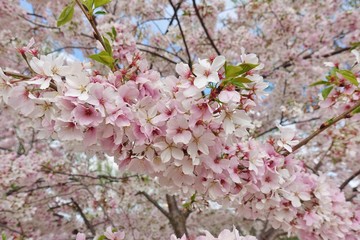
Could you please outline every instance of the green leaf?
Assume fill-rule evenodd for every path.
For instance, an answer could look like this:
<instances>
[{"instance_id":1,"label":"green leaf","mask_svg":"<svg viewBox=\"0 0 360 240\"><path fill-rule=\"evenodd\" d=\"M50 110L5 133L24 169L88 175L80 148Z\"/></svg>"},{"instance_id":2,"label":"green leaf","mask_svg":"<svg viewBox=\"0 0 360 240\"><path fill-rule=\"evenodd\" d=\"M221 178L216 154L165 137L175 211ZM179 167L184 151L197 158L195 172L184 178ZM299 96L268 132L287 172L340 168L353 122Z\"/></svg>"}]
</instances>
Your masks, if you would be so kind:
<instances>
[{"instance_id":1,"label":"green leaf","mask_svg":"<svg viewBox=\"0 0 360 240\"><path fill-rule=\"evenodd\" d=\"M90 58L107 66L111 68L113 68L114 59L113 58L108 52L104 51L101 52L97 54L90 55L89 58Z\"/></svg>"},{"instance_id":2,"label":"green leaf","mask_svg":"<svg viewBox=\"0 0 360 240\"><path fill-rule=\"evenodd\" d=\"M297 237L283 237L285 238L280 238L280 240L299 240L299 238Z\"/></svg>"},{"instance_id":3,"label":"green leaf","mask_svg":"<svg viewBox=\"0 0 360 240\"><path fill-rule=\"evenodd\" d=\"M326 88L322 90L322 95L324 99L325 100L332 90L333 88L333 86Z\"/></svg>"},{"instance_id":4,"label":"green leaf","mask_svg":"<svg viewBox=\"0 0 360 240\"><path fill-rule=\"evenodd\" d=\"M238 87L242 88L246 88L244 84L245 83L249 83L253 82L249 79L244 77L235 77L237 78L232 78L223 80L223 84L226 85L230 83Z\"/></svg>"},{"instance_id":5,"label":"green leaf","mask_svg":"<svg viewBox=\"0 0 360 240\"><path fill-rule=\"evenodd\" d=\"M72 4L66 6L63 10L58 18L57 23L57 27L59 27L71 21L73 17L74 11L74 3L70 3Z\"/></svg>"},{"instance_id":6,"label":"green leaf","mask_svg":"<svg viewBox=\"0 0 360 240\"><path fill-rule=\"evenodd\" d=\"M360 113L360 106L356 108L352 111L352 114L355 114Z\"/></svg>"},{"instance_id":7,"label":"green leaf","mask_svg":"<svg viewBox=\"0 0 360 240\"><path fill-rule=\"evenodd\" d=\"M350 43L351 49L352 50L357 48L360 47L360 42L352 42L354 43Z\"/></svg>"},{"instance_id":8,"label":"green leaf","mask_svg":"<svg viewBox=\"0 0 360 240\"><path fill-rule=\"evenodd\" d=\"M244 77L236 77L238 78L234 78L229 82L234 83L249 83L253 82L249 79Z\"/></svg>"},{"instance_id":9,"label":"green leaf","mask_svg":"<svg viewBox=\"0 0 360 240\"><path fill-rule=\"evenodd\" d=\"M102 235L98 237L97 240L106 240L107 238L106 239L105 235Z\"/></svg>"},{"instance_id":10,"label":"green leaf","mask_svg":"<svg viewBox=\"0 0 360 240\"><path fill-rule=\"evenodd\" d=\"M187 202L183 204L182 207L187 209L188 208L192 205L191 204L190 202Z\"/></svg>"},{"instance_id":11,"label":"green leaf","mask_svg":"<svg viewBox=\"0 0 360 240\"><path fill-rule=\"evenodd\" d=\"M191 202L195 202L196 197L196 193L194 193L191 197Z\"/></svg>"},{"instance_id":12,"label":"green leaf","mask_svg":"<svg viewBox=\"0 0 360 240\"><path fill-rule=\"evenodd\" d=\"M100 15L105 15L107 13L104 11L98 11L94 13Z\"/></svg>"},{"instance_id":13,"label":"green leaf","mask_svg":"<svg viewBox=\"0 0 360 240\"><path fill-rule=\"evenodd\" d=\"M348 70L338 70L337 72L341 74L344 78L351 82L353 85L358 86L359 84L357 80L355 74Z\"/></svg>"},{"instance_id":14,"label":"green leaf","mask_svg":"<svg viewBox=\"0 0 360 240\"><path fill-rule=\"evenodd\" d=\"M100 7L111 2L111 0L94 0L95 9L96 8Z\"/></svg>"},{"instance_id":15,"label":"green leaf","mask_svg":"<svg viewBox=\"0 0 360 240\"><path fill-rule=\"evenodd\" d=\"M92 12L93 8L94 0L82 0L83 5L85 5L89 12Z\"/></svg>"},{"instance_id":16,"label":"green leaf","mask_svg":"<svg viewBox=\"0 0 360 240\"><path fill-rule=\"evenodd\" d=\"M115 27L113 26L112 28L112 32L114 39L115 40L117 36L117 33Z\"/></svg>"},{"instance_id":17,"label":"green leaf","mask_svg":"<svg viewBox=\"0 0 360 240\"><path fill-rule=\"evenodd\" d=\"M311 84L310 83L310 87L316 86L319 85L327 85L331 84L327 81L321 80L318 81Z\"/></svg>"},{"instance_id":18,"label":"green leaf","mask_svg":"<svg viewBox=\"0 0 360 240\"><path fill-rule=\"evenodd\" d=\"M2 233L2 240L7 240L7 238L5 234L6 233Z\"/></svg>"},{"instance_id":19,"label":"green leaf","mask_svg":"<svg viewBox=\"0 0 360 240\"><path fill-rule=\"evenodd\" d=\"M230 65L226 65L225 70L226 79L227 78L236 77L249 71L253 69L259 65L257 64L244 63L237 66Z\"/></svg>"},{"instance_id":20,"label":"green leaf","mask_svg":"<svg viewBox=\"0 0 360 240\"><path fill-rule=\"evenodd\" d=\"M109 41L106 37L103 37L103 40L105 45L105 49L107 53L109 53L110 56L112 56L112 49L111 45Z\"/></svg>"}]
</instances>

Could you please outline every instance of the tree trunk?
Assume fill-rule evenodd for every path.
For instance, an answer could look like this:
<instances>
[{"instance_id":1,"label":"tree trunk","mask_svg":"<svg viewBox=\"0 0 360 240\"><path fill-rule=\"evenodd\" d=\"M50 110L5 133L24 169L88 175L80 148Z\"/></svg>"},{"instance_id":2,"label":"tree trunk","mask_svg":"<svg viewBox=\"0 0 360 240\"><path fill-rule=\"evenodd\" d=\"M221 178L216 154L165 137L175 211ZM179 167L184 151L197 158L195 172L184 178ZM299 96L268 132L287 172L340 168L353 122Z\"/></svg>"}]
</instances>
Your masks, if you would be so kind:
<instances>
[{"instance_id":1,"label":"tree trunk","mask_svg":"<svg viewBox=\"0 0 360 240\"><path fill-rule=\"evenodd\" d=\"M176 199L174 195L171 196L167 194L166 197L167 203L168 205L170 218L169 219L174 231L177 238L181 238L184 234L188 237L188 234L186 226L186 221L189 214L188 212L181 211L178 207Z\"/></svg>"}]
</instances>

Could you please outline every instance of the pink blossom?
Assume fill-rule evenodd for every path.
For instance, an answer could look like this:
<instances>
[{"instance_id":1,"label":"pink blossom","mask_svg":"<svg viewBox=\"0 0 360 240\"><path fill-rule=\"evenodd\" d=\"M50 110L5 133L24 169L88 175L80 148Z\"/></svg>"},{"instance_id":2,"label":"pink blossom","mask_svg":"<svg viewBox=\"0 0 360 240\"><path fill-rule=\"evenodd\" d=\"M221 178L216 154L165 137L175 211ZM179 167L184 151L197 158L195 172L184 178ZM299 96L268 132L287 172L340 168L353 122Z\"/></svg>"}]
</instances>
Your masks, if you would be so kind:
<instances>
[{"instance_id":1,"label":"pink blossom","mask_svg":"<svg viewBox=\"0 0 360 240\"><path fill-rule=\"evenodd\" d=\"M95 109L93 106L89 105L87 106L83 105L79 105L75 107L72 112L75 120L75 122L76 120L79 124L87 126L91 125L92 126L96 126L100 124L103 120L99 112L95 110Z\"/></svg>"},{"instance_id":2,"label":"pink blossom","mask_svg":"<svg viewBox=\"0 0 360 240\"><path fill-rule=\"evenodd\" d=\"M189 143L192 137L191 133L188 129L188 121L183 117L177 117L179 118L174 118L169 120L167 124L168 127L166 131L168 135L168 137L172 139L176 144L180 143L187 144Z\"/></svg>"},{"instance_id":3,"label":"pink blossom","mask_svg":"<svg viewBox=\"0 0 360 240\"><path fill-rule=\"evenodd\" d=\"M76 240L86 240L86 235L83 233L78 233L76 236Z\"/></svg>"},{"instance_id":4,"label":"pink blossom","mask_svg":"<svg viewBox=\"0 0 360 240\"><path fill-rule=\"evenodd\" d=\"M194 84L197 88L202 89L210 82L214 83L218 83L220 80L218 74L218 70L224 65L225 61L225 57L221 56L219 56L215 58L211 64L210 63L207 59L203 59L203 60L199 59L199 63L194 65L194 70L193 70L196 75L195 79Z\"/></svg>"},{"instance_id":5,"label":"pink blossom","mask_svg":"<svg viewBox=\"0 0 360 240\"><path fill-rule=\"evenodd\" d=\"M123 240L125 237L125 232L121 231L112 232L114 231L110 228L112 227L107 227L106 232L104 232L104 235L110 240Z\"/></svg>"}]
</instances>

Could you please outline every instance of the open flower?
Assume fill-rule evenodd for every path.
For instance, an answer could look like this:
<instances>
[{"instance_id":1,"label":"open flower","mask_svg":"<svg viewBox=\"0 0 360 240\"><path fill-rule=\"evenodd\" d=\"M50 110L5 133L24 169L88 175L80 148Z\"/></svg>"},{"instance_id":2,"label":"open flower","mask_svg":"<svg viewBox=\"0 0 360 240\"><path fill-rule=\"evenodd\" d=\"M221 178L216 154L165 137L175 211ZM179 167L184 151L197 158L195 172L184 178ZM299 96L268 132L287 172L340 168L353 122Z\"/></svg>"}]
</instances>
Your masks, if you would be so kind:
<instances>
[{"instance_id":1,"label":"open flower","mask_svg":"<svg viewBox=\"0 0 360 240\"><path fill-rule=\"evenodd\" d=\"M292 129L283 127L279 125L276 127L278 127L281 133L281 139L277 141L278 146L284 148L290 152L292 152L292 146L294 146L300 142L297 140L293 140L295 136L295 131Z\"/></svg>"},{"instance_id":2,"label":"open flower","mask_svg":"<svg viewBox=\"0 0 360 240\"><path fill-rule=\"evenodd\" d=\"M87 106L83 105L79 104L79 105L75 107L73 111L73 115L76 121L82 125L88 125L95 126L99 125L102 121L103 120L99 112L95 110L94 106L88 105Z\"/></svg>"},{"instance_id":3,"label":"open flower","mask_svg":"<svg viewBox=\"0 0 360 240\"><path fill-rule=\"evenodd\" d=\"M225 57L223 56L217 56L211 64L210 63L207 59L203 59L203 60L199 59L199 64L195 64L194 67L194 73L195 73L197 77L195 79L194 84L197 88L201 89L205 87L210 82L214 83L218 83L220 80L218 74L218 70L224 65L225 61Z\"/></svg>"},{"instance_id":4,"label":"open flower","mask_svg":"<svg viewBox=\"0 0 360 240\"><path fill-rule=\"evenodd\" d=\"M358 64L360 64L360 52L354 49L350 52L355 55L357 65Z\"/></svg>"},{"instance_id":5,"label":"open flower","mask_svg":"<svg viewBox=\"0 0 360 240\"><path fill-rule=\"evenodd\" d=\"M104 234L105 237L110 240L123 240L125 237L125 233L123 231L119 231L113 232L111 228L112 227L108 227L106 230L106 232Z\"/></svg>"},{"instance_id":6,"label":"open flower","mask_svg":"<svg viewBox=\"0 0 360 240\"><path fill-rule=\"evenodd\" d=\"M76 237L76 240L86 240L86 235L83 233L78 233Z\"/></svg>"}]
</instances>

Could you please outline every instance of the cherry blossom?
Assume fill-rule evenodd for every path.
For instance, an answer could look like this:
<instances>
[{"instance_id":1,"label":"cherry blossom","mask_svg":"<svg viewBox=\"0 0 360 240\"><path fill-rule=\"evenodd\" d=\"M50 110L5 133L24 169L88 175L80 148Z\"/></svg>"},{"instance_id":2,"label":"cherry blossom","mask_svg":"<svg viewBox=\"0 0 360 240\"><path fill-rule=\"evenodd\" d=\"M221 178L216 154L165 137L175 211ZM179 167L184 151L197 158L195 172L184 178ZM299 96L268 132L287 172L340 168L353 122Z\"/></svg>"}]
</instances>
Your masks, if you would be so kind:
<instances>
[{"instance_id":1,"label":"cherry blossom","mask_svg":"<svg viewBox=\"0 0 360 240\"><path fill-rule=\"evenodd\" d=\"M225 63L225 57L223 56L217 56L211 63L206 59L199 59L199 63L194 65L194 70L193 70L196 77L194 81L194 85L200 89L203 89L207 84L211 82L217 84L220 80L218 75L218 71Z\"/></svg>"}]
</instances>

